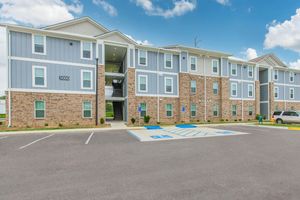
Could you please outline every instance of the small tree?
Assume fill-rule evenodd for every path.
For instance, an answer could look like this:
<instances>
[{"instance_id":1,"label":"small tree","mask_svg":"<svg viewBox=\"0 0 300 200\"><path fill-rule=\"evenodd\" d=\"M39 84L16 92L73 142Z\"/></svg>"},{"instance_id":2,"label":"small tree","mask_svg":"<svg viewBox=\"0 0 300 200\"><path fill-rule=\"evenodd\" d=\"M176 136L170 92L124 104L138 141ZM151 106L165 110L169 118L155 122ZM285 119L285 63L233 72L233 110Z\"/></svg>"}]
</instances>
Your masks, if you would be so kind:
<instances>
[{"instance_id":1,"label":"small tree","mask_svg":"<svg viewBox=\"0 0 300 200\"><path fill-rule=\"evenodd\" d=\"M135 118L131 118L131 123L134 124L135 124L136 120Z\"/></svg>"},{"instance_id":2,"label":"small tree","mask_svg":"<svg viewBox=\"0 0 300 200\"><path fill-rule=\"evenodd\" d=\"M148 124L150 122L150 118L152 117L149 116L144 116L144 123Z\"/></svg>"},{"instance_id":3,"label":"small tree","mask_svg":"<svg viewBox=\"0 0 300 200\"><path fill-rule=\"evenodd\" d=\"M104 118L101 118L100 120L100 124L102 124L102 126L105 122Z\"/></svg>"}]
</instances>

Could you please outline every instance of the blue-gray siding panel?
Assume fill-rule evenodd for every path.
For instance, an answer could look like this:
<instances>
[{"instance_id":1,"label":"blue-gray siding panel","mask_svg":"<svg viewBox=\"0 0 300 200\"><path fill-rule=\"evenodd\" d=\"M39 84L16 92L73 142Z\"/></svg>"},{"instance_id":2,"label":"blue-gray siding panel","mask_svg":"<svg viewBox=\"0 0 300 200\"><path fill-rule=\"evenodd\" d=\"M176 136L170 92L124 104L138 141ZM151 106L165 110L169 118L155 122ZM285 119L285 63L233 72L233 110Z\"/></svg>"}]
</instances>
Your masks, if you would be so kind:
<instances>
[{"instance_id":1,"label":"blue-gray siding panel","mask_svg":"<svg viewBox=\"0 0 300 200\"><path fill-rule=\"evenodd\" d=\"M147 51L147 55L148 59L147 62L147 66L145 66L139 65L138 49L136 49L135 53L135 57L136 67L137 69L141 69L155 71L157 70L157 52L155 52Z\"/></svg>"},{"instance_id":2,"label":"blue-gray siding panel","mask_svg":"<svg viewBox=\"0 0 300 200\"><path fill-rule=\"evenodd\" d=\"M135 50L131 49L130 50L130 66L128 67L133 67L134 63L134 59L133 61L134 55L133 57L134 53L133 51Z\"/></svg>"},{"instance_id":3,"label":"blue-gray siding panel","mask_svg":"<svg viewBox=\"0 0 300 200\"><path fill-rule=\"evenodd\" d=\"M260 114L265 117L268 118L269 116L268 112L268 108L269 104L267 103L260 103Z\"/></svg>"},{"instance_id":4,"label":"blue-gray siding panel","mask_svg":"<svg viewBox=\"0 0 300 200\"><path fill-rule=\"evenodd\" d=\"M40 59L69 62L87 64L95 64L96 46L93 42L93 59L89 60L81 59L81 48L80 41L65 39L50 37L46 36L46 55L38 55L32 53L32 35L27 33L15 32L11 32L11 52L12 56L21 57Z\"/></svg>"},{"instance_id":5,"label":"blue-gray siding panel","mask_svg":"<svg viewBox=\"0 0 300 200\"><path fill-rule=\"evenodd\" d=\"M103 51L102 46L104 45L100 44L98 46L99 51L98 52L99 63L103 63L103 56L102 58Z\"/></svg>"},{"instance_id":6,"label":"blue-gray siding panel","mask_svg":"<svg viewBox=\"0 0 300 200\"><path fill-rule=\"evenodd\" d=\"M255 99L255 84L253 83L243 83L243 98ZM248 93L249 93L248 87L249 85L253 85L253 97L248 97Z\"/></svg>"},{"instance_id":7,"label":"blue-gray siding panel","mask_svg":"<svg viewBox=\"0 0 300 200\"><path fill-rule=\"evenodd\" d=\"M268 83L269 79L268 81L268 70L266 69L267 70L260 71L259 74L259 79L260 83Z\"/></svg>"},{"instance_id":8,"label":"blue-gray siding panel","mask_svg":"<svg viewBox=\"0 0 300 200\"><path fill-rule=\"evenodd\" d=\"M91 70L93 73L93 88L94 88L95 72L94 68L77 67L64 65L52 64L48 64L36 62L32 62L12 60L11 64L12 76L12 87L14 88L29 89L33 89L32 84L32 66L46 66L47 76L47 88L34 88L37 89L60 90L77 91L94 91L94 89L89 90L81 89L81 69L87 70ZM59 80L59 76L70 76L70 81L63 81Z\"/></svg>"},{"instance_id":9,"label":"blue-gray siding panel","mask_svg":"<svg viewBox=\"0 0 300 200\"><path fill-rule=\"evenodd\" d=\"M160 75L159 78L159 86L160 84L159 90L159 94L162 95L178 95L177 89L178 91L177 79L177 75L169 75L169 74L167 75L163 74L165 75ZM173 92L171 93L165 93L165 77L168 77L173 78Z\"/></svg>"},{"instance_id":10,"label":"blue-gray siding panel","mask_svg":"<svg viewBox=\"0 0 300 200\"><path fill-rule=\"evenodd\" d=\"M136 72L136 93L139 94L157 94L157 74L155 73ZM148 88L148 92L139 92L138 89L138 76L140 75L147 75L148 77L148 82L147 84Z\"/></svg>"},{"instance_id":11,"label":"blue-gray siding panel","mask_svg":"<svg viewBox=\"0 0 300 200\"><path fill-rule=\"evenodd\" d=\"M188 70L188 56L187 52L182 52L180 56L181 56L181 72L187 72Z\"/></svg>"},{"instance_id":12,"label":"blue-gray siding panel","mask_svg":"<svg viewBox=\"0 0 300 200\"><path fill-rule=\"evenodd\" d=\"M242 88L241 83L239 83L236 81L230 81L230 89L229 94L231 95L231 83L237 83L237 96L231 96L233 98L241 98L242 94L241 96L241 86Z\"/></svg>"},{"instance_id":13,"label":"blue-gray siding panel","mask_svg":"<svg viewBox=\"0 0 300 200\"><path fill-rule=\"evenodd\" d=\"M264 86L260 86L260 101L268 101L268 85L262 85Z\"/></svg>"},{"instance_id":14,"label":"blue-gray siding panel","mask_svg":"<svg viewBox=\"0 0 300 200\"><path fill-rule=\"evenodd\" d=\"M229 76L228 69L228 59L223 58L222 61L222 70L221 68L223 76Z\"/></svg>"}]
</instances>

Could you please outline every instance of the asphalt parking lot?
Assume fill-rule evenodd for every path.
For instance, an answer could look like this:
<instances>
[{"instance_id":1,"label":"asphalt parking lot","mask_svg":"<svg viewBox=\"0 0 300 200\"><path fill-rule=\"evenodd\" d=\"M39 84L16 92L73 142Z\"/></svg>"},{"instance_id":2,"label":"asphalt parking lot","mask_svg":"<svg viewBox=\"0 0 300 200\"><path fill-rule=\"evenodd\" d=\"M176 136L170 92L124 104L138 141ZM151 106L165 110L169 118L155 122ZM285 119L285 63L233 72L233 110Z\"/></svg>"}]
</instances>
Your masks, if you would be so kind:
<instances>
[{"instance_id":1,"label":"asphalt parking lot","mask_svg":"<svg viewBox=\"0 0 300 200\"><path fill-rule=\"evenodd\" d=\"M253 134L219 137L201 138L143 143L131 136L125 131L71 133L14 135L0 135L0 199L7 200L79 200L109 199L128 200L176 200L191 199L200 200L241 199L245 200L262 199L267 200L300 199L300 132L283 130L242 126L227 126L214 128L234 130Z\"/></svg>"}]
</instances>

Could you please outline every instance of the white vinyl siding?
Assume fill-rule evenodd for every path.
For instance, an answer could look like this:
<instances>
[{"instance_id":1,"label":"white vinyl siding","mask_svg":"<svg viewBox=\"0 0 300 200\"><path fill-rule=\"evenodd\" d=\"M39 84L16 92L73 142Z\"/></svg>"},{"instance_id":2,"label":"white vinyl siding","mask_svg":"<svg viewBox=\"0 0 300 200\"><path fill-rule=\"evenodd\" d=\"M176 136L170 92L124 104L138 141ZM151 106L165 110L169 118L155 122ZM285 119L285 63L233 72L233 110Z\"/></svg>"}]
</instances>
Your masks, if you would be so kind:
<instances>
[{"instance_id":1,"label":"white vinyl siding","mask_svg":"<svg viewBox=\"0 0 300 200\"><path fill-rule=\"evenodd\" d=\"M92 75L92 71L88 70L81 70L81 89L91 89L93 88L92 85L93 80Z\"/></svg>"},{"instance_id":2,"label":"white vinyl siding","mask_svg":"<svg viewBox=\"0 0 300 200\"><path fill-rule=\"evenodd\" d=\"M138 78L138 91L141 92L147 92L148 90L148 76L146 75L139 75Z\"/></svg>"},{"instance_id":3,"label":"white vinyl siding","mask_svg":"<svg viewBox=\"0 0 300 200\"><path fill-rule=\"evenodd\" d=\"M47 78L46 67L44 66L33 66L32 69L32 82L33 87L47 87Z\"/></svg>"},{"instance_id":4,"label":"white vinyl siding","mask_svg":"<svg viewBox=\"0 0 300 200\"><path fill-rule=\"evenodd\" d=\"M46 55L46 36L38 35L32 35L32 52L33 54L37 54Z\"/></svg>"},{"instance_id":5,"label":"white vinyl siding","mask_svg":"<svg viewBox=\"0 0 300 200\"><path fill-rule=\"evenodd\" d=\"M86 59L91 60L92 58L92 42L81 41L81 59Z\"/></svg>"}]
</instances>

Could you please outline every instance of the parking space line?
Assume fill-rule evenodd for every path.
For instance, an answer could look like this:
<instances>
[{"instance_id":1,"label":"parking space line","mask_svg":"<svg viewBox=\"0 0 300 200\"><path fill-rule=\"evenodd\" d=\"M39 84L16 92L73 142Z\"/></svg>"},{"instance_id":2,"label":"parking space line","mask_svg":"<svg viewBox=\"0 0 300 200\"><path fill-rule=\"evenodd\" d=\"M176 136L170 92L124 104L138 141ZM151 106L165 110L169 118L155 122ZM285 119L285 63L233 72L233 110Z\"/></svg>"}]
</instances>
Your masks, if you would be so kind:
<instances>
[{"instance_id":1,"label":"parking space line","mask_svg":"<svg viewBox=\"0 0 300 200\"><path fill-rule=\"evenodd\" d=\"M1 140L9 137L7 136L3 136L5 137L0 137L0 141Z\"/></svg>"},{"instance_id":2,"label":"parking space line","mask_svg":"<svg viewBox=\"0 0 300 200\"><path fill-rule=\"evenodd\" d=\"M38 139L30 143L20 147L19 150L23 149L27 147L40 141L51 137L55 135L56 134L52 134L50 135L49 135L45 137Z\"/></svg>"},{"instance_id":3,"label":"parking space line","mask_svg":"<svg viewBox=\"0 0 300 200\"><path fill-rule=\"evenodd\" d=\"M89 144L90 141L94 133L93 131L89 136L85 143L86 145Z\"/></svg>"}]
</instances>

